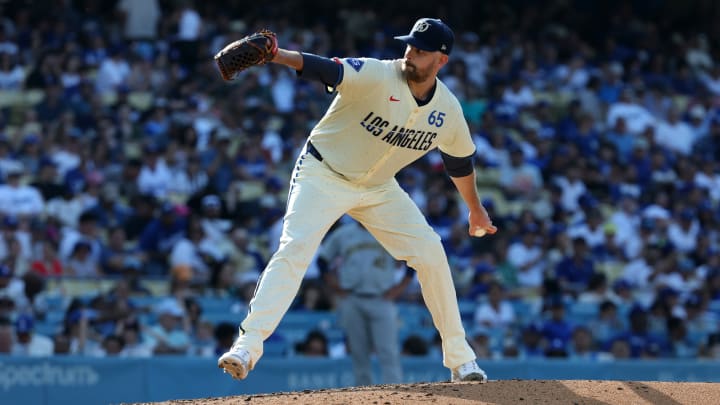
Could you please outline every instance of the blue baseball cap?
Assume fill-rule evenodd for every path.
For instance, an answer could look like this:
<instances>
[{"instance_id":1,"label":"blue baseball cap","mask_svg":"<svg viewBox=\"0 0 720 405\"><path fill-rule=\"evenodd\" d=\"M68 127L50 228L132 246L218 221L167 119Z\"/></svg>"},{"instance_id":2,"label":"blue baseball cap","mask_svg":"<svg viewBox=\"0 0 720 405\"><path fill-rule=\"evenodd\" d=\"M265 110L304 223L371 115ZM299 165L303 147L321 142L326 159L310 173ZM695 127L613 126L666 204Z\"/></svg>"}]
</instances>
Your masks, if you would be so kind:
<instances>
[{"instance_id":1,"label":"blue baseball cap","mask_svg":"<svg viewBox=\"0 0 720 405\"><path fill-rule=\"evenodd\" d=\"M439 19L425 18L418 19L409 34L402 36L397 36L394 38L423 50L433 52L437 51L449 55L453 47L454 37L453 31L443 22Z\"/></svg>"},{"instance_id":2,"label":"blue baseball cap","mask_svg":"<svg viewBox=\"0 0 720 405\"><path fill-rule=\"evenodd\" d=\"M15 324L15 328L17 333L28 333L32 331L34 327L34 320L32 316L27 314L21 314L16 320Z\"/></svg>"}]
</instances>

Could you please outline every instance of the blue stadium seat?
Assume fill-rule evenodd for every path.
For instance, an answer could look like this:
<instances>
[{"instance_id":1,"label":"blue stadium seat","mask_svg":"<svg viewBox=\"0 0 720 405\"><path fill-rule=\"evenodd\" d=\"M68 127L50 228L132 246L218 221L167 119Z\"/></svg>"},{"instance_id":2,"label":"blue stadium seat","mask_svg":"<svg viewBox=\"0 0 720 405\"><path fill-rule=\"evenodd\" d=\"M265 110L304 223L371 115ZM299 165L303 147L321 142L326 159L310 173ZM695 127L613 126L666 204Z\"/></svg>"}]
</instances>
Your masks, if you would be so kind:
<instances>
[{"instance_id":1,"label":"blue stadium seat","mask_svg":"<svg viewBox=\"0 0 720 405\"><path fill-rule=\"evenodd\" d=\"M493 328L486 331L489 338L489 345L491 350L502 350L504 345L505 338L507 335L507 329Z\"/></svg>"},{"instance_id":2,"label":"blue stadium seat","mask_svg":"<svg viewBox=\"0 0 720 405\"><path fill-rule=\"evenodd\" d=\"M520 324L524 324L528 323L535 315L532 306L529 302L521 300L512 300L511 303L515 311L516 318Z\"/></svg>"},{"instance_id":3,"label":"blue stadium seat","mask_svg":"<svg viewBox=\"0 0 720 405\"><path fill-rule=\"evenodd\" d=\"M131 297L130 302L137 307L143 308L144 307L148 307L152 308L163 299L167 297L144 296L138 296L136 297Z\"/></svg>"},{"instance_id":4,"label":"blue stadium seat","mask_svg":"<svg viewBox=\"0 0 720 405\"><path fill-rule=\"evenodd\" d=\"M51 337L62 331L62 326L61 324L44 321L36 322L34 326L34 332L46 336Z\"/></svg>"},{"instance_id":5,"label":"blue stadium seat","mask_svg":"<svg viewBox=\"0 0 720 405\"><path fill-rule=\"evenodd\" d=\"M320 311L288 311L281 321L279 326L286 328L297 328L310 330L315 328L326 329L336 326L336 316L334 312Z\"/></svg>"},{"instance_id":6,"label":"blue stadium seat","mask_svg":"<svg viewBox=\"0 0 720 405\"><path fill-rule=\"evenodd\" d=\"M197 300L198 303L203 310L203 313L208 312L229 312L235 302L231 299L223 297L198 297Z\"/></svg>"},{"instance_id":7,"label":"blue stadium seat","mask_svg":"<svg viewBox=\"0 0 720 405\"><path fill-rule=\"evenodd\" d=\"M712 312L714 312L720 315L720 300L709 301L708 309Z\"/></svg>"},{"instance_id":8,"label":"blue stadium seat","mask_svg":"<svg viewBox=\"0 0 720 405\"><path fill-rule=\"evenodd\" d=\"M308 333L317 328L292 328L280 326L266 342L275 341L285 342L288 344L293 344L304 341ZM340 328L332 328L326 329L318 328L327 338L329 343L341 342L345 338L344 333Z\"/></svg>"},{"instance_id":9,"label":"blue stadium seat","mask_svg":"<svg viewBox=\"0 0 720 405\"><path fill-rule=\"evenodd\" d=\"M45 322L53 324L61 324L63 321L65 317L65 313L62 309L62 308L55 309L53 308L45 314Z\"/></svg>"},{"instance_id":10,"label":"blue stadium seat","mask_svg":"<svg viewBox=\"0 0 720 405\"><path fill-rule=\"evenodd\" d=\"M418 335L430 344L433 340L437 331L434 327L425 327L421 328L404 328L399 331L399 343L401 344L408 337L412 335Z\"/></svg>"},{"instance_id":11,"label":"blue stadium seat","mask_svg":"<svg viewBox=\"0 0 720 405\"><path fill-rule=\"evenodd\" d=\"M599 311L599 306L597 303L579 302L569 304L567 313L570 320L574 320L580 323L584 323L593 319L597 318Z\"/></svg>"},{"instance_id":12,"label":"blue stadium seat","mask_svg":"<svg viewBox=\"0 0 720 405\"><path fill-rule=\"evenodd\" d=\"M274 340L269 340L263 343L263 355L267 357L284 357L288 355L290 347L286 341Z\"/></svg>"},{"instance_id":13,"label":"blue stadium seat","mask_svg":"<svg viewBox=\"0 0 720 405\"><path fill-rule=\"evenodd\" d=\"M432 318L427 308L419 304L402 303L397 305L398 315L401 328L425 327L433 325Z\"/></svg>"},{"instance_id":14,"label":"blue stadium seat","mask_svg":"<svg viewBox=\"0 0 720 405\"><path fill-rule=\"evenodd\" d=\"M44 297L45 302L49 308L62 310L65 306L67 298L61 295L49 295Z\"/></svg>"},{"instance_id":15,"label":"blue stadium seat","mask_svg":"<svg viewBox=\"0 0 720 405\"><path fill-rule=\"evenodd\" d=\"M470 320L474 319L475 313L479 304L477 301L465 300L459 300L458 303L460 311L461 317L464 320Z\"/></svg>"},{"instance_id":16,"label":"blue stadium seat","mask_svg":"<svg viewBox=\"0 0 720 405\"><path fill-rule=\"evenodd\" d=\"M203 312L201 319L209 322L216 325L222 322L228 322L234 324L239 324L243 317L239 314L235 314L228 310L229 311L207 312Z\"/></svg>"}]
</instances>

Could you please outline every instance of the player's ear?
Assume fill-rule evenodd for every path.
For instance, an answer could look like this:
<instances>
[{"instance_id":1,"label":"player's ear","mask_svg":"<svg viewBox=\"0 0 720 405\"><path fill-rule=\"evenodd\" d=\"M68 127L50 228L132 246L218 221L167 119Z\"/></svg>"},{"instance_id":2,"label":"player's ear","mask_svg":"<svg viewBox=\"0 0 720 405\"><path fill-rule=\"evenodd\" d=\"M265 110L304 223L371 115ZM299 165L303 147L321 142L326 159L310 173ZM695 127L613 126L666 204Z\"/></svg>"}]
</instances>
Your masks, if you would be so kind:
<instances>
[{"instance_id":1,"label":"player's ear","mask_svg":"<svg viewBox=\"0 0 720 405\"><path fill-rule=\"evenodd\" d=\"M440 53L439 63L439 67L442 68L448 62L449 58L448 54Z\"/></svg>"}]
</instances>

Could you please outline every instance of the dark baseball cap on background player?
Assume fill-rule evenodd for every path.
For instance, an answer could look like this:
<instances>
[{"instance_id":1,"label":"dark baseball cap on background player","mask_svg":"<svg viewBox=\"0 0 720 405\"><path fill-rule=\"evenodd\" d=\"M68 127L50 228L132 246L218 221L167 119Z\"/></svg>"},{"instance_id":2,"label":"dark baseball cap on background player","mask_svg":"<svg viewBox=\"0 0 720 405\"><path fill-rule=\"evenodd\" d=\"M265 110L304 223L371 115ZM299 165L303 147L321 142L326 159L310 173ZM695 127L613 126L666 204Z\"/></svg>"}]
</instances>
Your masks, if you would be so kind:
<instances>
[{"instance_id":1,"label":"dark baseball cap on background player","mask_svg":"<svg viewBox=\"0 0 720 405\"><path fill-rule=\"evenodd\" d=\"M452 30L443 22L439 19L425 18L420 18L414 25L411 31L408 35L393 37L422 50L433 52L437 51L449 55L452 49L454 41L454 35Z\"/></svg>"}]
</instances>

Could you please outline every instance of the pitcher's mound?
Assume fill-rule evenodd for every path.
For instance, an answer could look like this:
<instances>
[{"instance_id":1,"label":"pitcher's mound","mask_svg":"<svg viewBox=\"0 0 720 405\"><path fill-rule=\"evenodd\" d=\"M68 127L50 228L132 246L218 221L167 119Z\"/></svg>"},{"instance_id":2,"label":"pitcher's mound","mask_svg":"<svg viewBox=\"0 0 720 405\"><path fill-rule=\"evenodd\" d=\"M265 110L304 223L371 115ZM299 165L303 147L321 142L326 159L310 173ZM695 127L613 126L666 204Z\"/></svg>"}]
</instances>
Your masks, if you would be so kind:
<instances>
[{"instance_id":1,"label":"pitcher's mound","mask_svg":"<svg viewBox=\"0 0 720 405\"><path fill-rule=\"evenodd\" d=\"M390 405L447 404L520 404L526 405L547 404L630 404L634 405L679 404L706 405L718 403L720 396L720 384L714 383L644 382L574 380L568 381L539 381L504 380L485 383L417 383L397 385L383 385L311 391L275 393L230 397L167 401L153 405L183 404L188 405L223 405L227 404L258 405L285 405L290 404L327 405L350 404Z\"/></svg>"}]
</instances>

